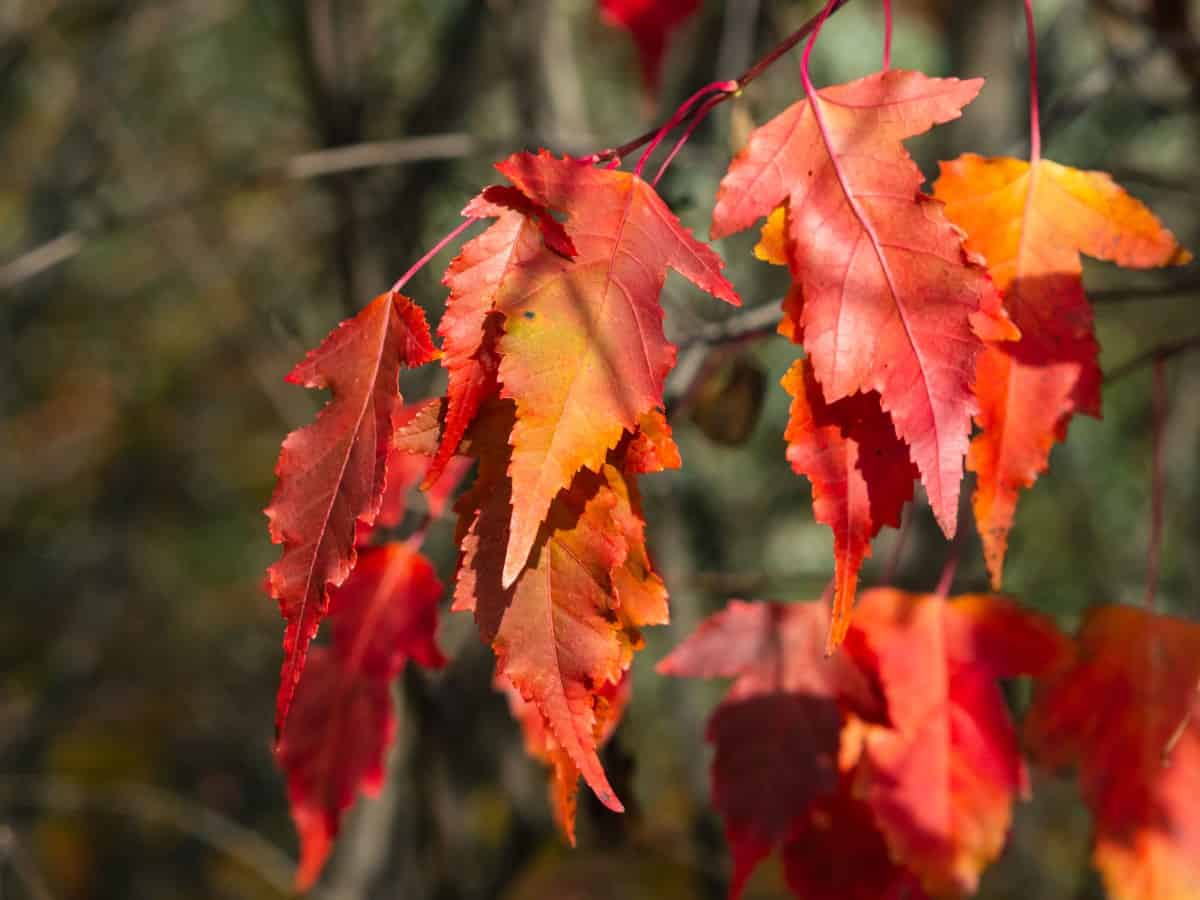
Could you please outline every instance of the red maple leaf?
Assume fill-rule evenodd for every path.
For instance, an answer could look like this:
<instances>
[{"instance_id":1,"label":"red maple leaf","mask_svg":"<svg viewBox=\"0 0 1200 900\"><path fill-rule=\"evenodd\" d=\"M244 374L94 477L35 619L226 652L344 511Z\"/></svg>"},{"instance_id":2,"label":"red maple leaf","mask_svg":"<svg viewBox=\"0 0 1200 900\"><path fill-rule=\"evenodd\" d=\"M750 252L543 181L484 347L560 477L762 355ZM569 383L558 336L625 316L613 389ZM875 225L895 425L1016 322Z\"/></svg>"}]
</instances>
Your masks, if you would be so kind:
<instances>
[{"instance_id":1,"label":"red maple leaf","mask_svg":"<svg viewBox=\"0 0 1200 900\"><path fill-rule=\"evenodd\" d=\"M1085 799L1093 812L1095 835L1094 859L1114 900L1189 900L1200 895L1200 821L1195 802L1200 793L1200 625L1128 606L1112 605L1090 610L1079 635L1077 655L1038 691L1026 728L1038 759L1050 766L1077 765Z\"/></svg>"},{"instance_id":2,"label":"red maple leaf","mask_svg":"<svg viewBox=\"0 0 1200 900\"><path fill-rule=\"evenodd\" d=\"M829 626L829 613L824 603L748 603L736 600L709 618L657 666L661 674L685 677L731 677L736 680L709 721L705 737L716 747L712 770L712 801L724 820L735 863L730 896L738 897L758 863L805 821L819 800L834 795L839 785L838 755L843 705L875 720L882 712L881 700L868 680L843 653L826 659L822 649Z\"/></svg>"},{"instance_id":3,"label":"red maple leaf","mask_svg":"<svg viewBox=\"0 0 1200 900\"><path fill-rule=\"evenodd\" d=\"M830 651L842 642L849 625L859 570L870 553L870 542L884 525L899 526L903 505L912 498L912 486L917 474L904 444L897 438L889 416L880 408L878 395L872 393L852 395L827 405L806 359L795 362L781 383L793 397L785 436L788 442L787 457L795 471L808 477L812 483L814 518L833 530L836 565L834 603L827 647Z\"/></svg>"},{"instance_id":4,"label":"red maple leaf","mask_svg":"<svg viewBox=\"0 0 1200 900\"><path fill-rule=\"evenodd\" d=\"M276 468L278 482L267 513L272 541L284 544L282 558L268 569L268 585L287 621L284 639L284 656L276 715L276 733L280 735L305 662L308 647L328 607L329 589L343 583L355 565L356 522L374 524L385 485L387 457L394 418L403 405L397 381L401 366L417 366L434 359L435 352L423 312L403 295L393 292L379 295L355 317L342 323L288 375L288 381L312 388L329 388L334 396L312 424L286 436Z\"/></svg>"},{"instance_id":5,"label":"red maple leaf","mask_svg":"<svg viewBox=\"0 0 1200 900\"><path fill-rule=\"evenodd\" d=\"M437 603L443 591L428 560L404 543L397 542L360 551L358 564L342 586L331 591L330 612L333 634L332 646L315 649L296 692L296 699L277 748L277 759L285 774L293 819L301 840L301 860L296 879L298 890L310 888L322 869L344 814L360 793L374 795L382 784L384 755L394 735L396 723L388 686L410 658L428 668L440 668L446 661L436 645Z\"/></svg>"},{"instance_id":6,"label":"red maple leaf","mask_svg":"<svg viewBox=\"0 0 1200 900\"><path fill-rule=\"evenodd\" d=\"M876 391L900 438L909 445L937 519L948 537L955 532L959 489L974 403L971 390L976 357L983 346L975 329L991 334L1006 331L998 299L984 271L966 256L959 231L944 217L940 204L920 192L923 177L900 141L956 117L979 90L982 80L932 79L918 73L892 70L826 89L797 103L755 131L721 182L711 232L715 239L745 229L786 202L786 256L803 301L791 328L800 335L825 398L830 404L858 392Z\"/></svg>"}]
</instances>

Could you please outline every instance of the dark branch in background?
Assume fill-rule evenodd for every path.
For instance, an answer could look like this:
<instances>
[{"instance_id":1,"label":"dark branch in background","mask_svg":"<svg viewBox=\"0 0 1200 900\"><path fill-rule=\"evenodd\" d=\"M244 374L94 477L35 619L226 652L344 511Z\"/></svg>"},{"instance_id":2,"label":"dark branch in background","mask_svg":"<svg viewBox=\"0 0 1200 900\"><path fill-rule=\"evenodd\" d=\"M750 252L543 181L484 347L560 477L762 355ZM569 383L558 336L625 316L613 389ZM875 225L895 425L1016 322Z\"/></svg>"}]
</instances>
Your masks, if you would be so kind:
<instances>
[{"instance_id":1,"label":"dark branch in background","mask_svg":"<svg viewBox=\"0 0 1200 900\"><path fill-rule=\"evenodd\" d=\"M345 33L352 28L346 20L356 17L351 4L346 7L326 0L298 0L293 5L290 23L296 56L313 127L322 145L328 148L356 144L362 140L365 108L361 80L350 56L359 57L358 48L351 48ZM332 249L336 269L341 282L343 307L349 314L357 309L362 288L357 262L364 256L357 213L357 187L354 174L342 172L325 184L333 203L338 225L333 234Z\"/></svg>"},{"instance_id":2,"label":"dark branch in background","mask_svg":"<svg viewBox=\"0 0 1200 900\"><path fill-rule=\"evenodd\" d=\"M0 780L0 803L6 808L29 808L67 815L96 812L130 818L148 827L168 827L187 835L238 862L282 896L291 896L295 862L253 830L207 807L146 784L128 783L107 788L60 779L23 776L2 776ZM327 896L317 889L308 895L319 899Z\"/></svg>"},{"instance_id":3,"label":"dark branch in background","mask_svg":"<svg viewBox=\"0 0 1200 900\"><path fill-rule=\"evenodd\" d=\"M1200 350L1200 335L1196 335L1189 338L1168 342L1152 348L1113 369L1104 376L1103 383L1109 385L1122 379L1143 367L1160 360L1164 361L1191 351Z\"/></svg>"}]
</instances>

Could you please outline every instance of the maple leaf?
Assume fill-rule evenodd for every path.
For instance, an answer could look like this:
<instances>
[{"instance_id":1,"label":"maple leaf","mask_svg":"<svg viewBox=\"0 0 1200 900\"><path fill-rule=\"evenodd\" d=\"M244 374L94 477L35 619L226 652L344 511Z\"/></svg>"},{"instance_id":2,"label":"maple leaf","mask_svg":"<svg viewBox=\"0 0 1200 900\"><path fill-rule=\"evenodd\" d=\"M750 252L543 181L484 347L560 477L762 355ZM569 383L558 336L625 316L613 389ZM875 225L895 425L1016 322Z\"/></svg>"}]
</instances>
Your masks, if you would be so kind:
<instances>
[{"instance_id":1,"label":"maple leaf","mask_svg":"<svg viewBox=\"0 0 1200 900\"><path fill-rule=\"evenodd\" d=\"M454 610L473 610L482 636L496 651L496 675L505 678L541 713L560 747L604 805L618 812L623 809L605 776L596 751L601 713L598 704L606 684L618 683L642 643L639 627L667 622L666 590L647 559L637 491L614 457L597 472L581 470L568 488L556 497L540 530L527 563L510 586L503 586L502 577L512 504L512 481L504 476L509 467L506 439L515 416L512 402L495 403L492 416L482 412L474 427L473 447L480 456L480 470L474 486L459 499L461 547Z\"/></svg>"},{"instance_id":2,"label":"maple leaf","mask_svg":"<svg viewBox=\"0 0 1200 900\"><path fill-rule=\"evenodd\" d=\"M669 34L695 13L699 7L701 0L600 0L599 7L604 18L614 25L628 30L633 38L638 51L643 84L648 94L657 94L661 76L662 64Z\"/></svg>"},{"instance_id":3,"label":"maple leaf","mask_svg":"<svg viewBox=\"0 0 1200 900\"><path fill-rule=\"evenodd\" d=\"M919 875L926 891L935 895L966 895L975 889L981 869L1000 853L1010 822L1013 799L1025 789L1027 776L997 678L1049 673L1069 652L1069 644L1049 619L999 596L967 595L947 601L936 595L915 595L882 587L862 594L845 644L848 652L882 687L887 703L888 725L868 724L862 731L861 755L855 778L855 794L867 804L894 857Z\"/></svg>"},{"instance_id":4,"label":"maple leaf","mask_svg":"<svg viewBox=\"0 0 1200 900\"><path fill-rule=\"evenodd\" d=\"M974 403L971 390L976 357L983 346L977 333L1007 332L998 298L984 271L966 256L959 231L944 217L940 203L920 193L923 177L900 141L956 117L979 90L983 80L932 79L916 72L892 70L826 89L791 106L755 132L722 179L713 216L712 237L717 239L747 228L786 202L786 253L802 302L793 330L800 335L826 400L831 403L858 392L876 391L900 438L909 445L936 517L947 537L955 532L959 489Z\"/></svg>"},{"instance_id":5,"label":"maple leaf","mask_svg":"<svg viewBox=\"0 0 1200 900\"><path fill-rule=\"evenodd\" d=\"M572 846L576 844L575 825L579 771L570 757L562 748L537 705L524 699L519 691L505 678L497 677L494 685L506 698L511 714L520 724L527 753L550 767L549 789L552 808L557 822ZM596 744L599 748L610 738L619 723L632 692L631 676L627 672L618 683L606 682L596 694Z\"/></svg>"},{"instance_id":6,"label":"maple leaf","mask_svg":"<svg viewBox=\"0 0 1200 900\"><path fill-rule=\"evenodd\" d=\"M308 387L331 389L333 397L312 424L289 434L283 443L276 468L277 485L267 513L272 541L284 544L281 558L268 569L268 585L287 621L284 638L284 656L276 715L276 734L280 735L305 662L308 647L328 607L330 587L341 585L355 565L356 521L373 525L384 489L393 418L403 404L398 389L399 367L422 365L436 356L423 312L404 295L391 292L379 295L356 316L343 322L289 374L288 381Z\"/></svg>"},{"instance_id":7,"label":"maple leaf","mask_svg":"<svg viewBox=\"0 0 1200 900\"><path fill-rule=\"evenodd\" d=\"M843 653L827 659L822 651L830 619L824 603L749 603L735 600L707 620L656 667L661 674L684 677L731 677L736 679L707 725L706 739L716 747L712 770L713 803L723 818L734 861L730 897L738 897L757 864L807 818L814 803L838 789L838 748L843 704L875 720L882 712L881 702L870 683Z\"/></svg>"},{"instance_id":8,"label":"maple leaf","mask_svg":"<svg viewBox=\"0 0 1200 900\"><path fill-rule=\"evenodd\" d=\"M333 628L332 646L314 650L298 687L295 702L277 748L277 759L285 774L293 819L301 840L301 861L296 875L297 890L307 890L317 879L338 831L342 816L360 792L374 796L382 784L384 755L394 736L395 720L388 686L410 658L428 668L440 668L446 661L436 645L437 603L443 591L428 560L403 542L361 550L358 564L342 586L331 591L330 618Z\"/></svg>"},{"instance_id":9,"label":"maple leaf","mask_svg":"<svg viewBox=\"0 0 1200 900\"><path fill-rule=\"evenodd\" d=\"M967 249L984 257L1009 315L1023 336L1017 343L990 344L977 363L976 390L980 408L976 420L982 431L971 443L967 465L978 477L973 506L993 586L1000 587L1008 534L1013 522L1019 491L1030 486L1047 466L1050 448L1063 437L1074 412L1100 415L1100 378L1091 309L1083 289L1080 253L1134 268L1184 263L1191 258L1149 210L1114 183L1107 173L1076 170L1045 159L1031 163L1011 158L990 159L968 154L941 164L941 174L934 186L935 196L946 203L946 215L967 233Z\"/></svg>"},{"instance_id":10,"label":"maple leaf","mask_svg":"<svg viewBox=\"0 0 1200 900\"><path fill-rule=\"evenodd\" d=\"M1200 783L1200 625L1128 606L1114 605L1091 609L1081 629L1075 657L1040 688L1025 726L1037 759L1051 766L1078 765L1083 794L1093 813L1095 832L1094 859L1104 878L1109 894L1116 900L1186 900L1200 895L1200 819L1194 806Z\"/></svg>"},{"instance_id":11,"label":"maple leaf","mask_svg":"<svg viewBox=\"0 0 1200 900\"><path fill-rule=\"evenodd\" d=\"M599 471L609 450L649 412L662 406L663 379L675 362L675 348L664 338L660 295L669 267L714 296L739 306L737 293L721 274L724 262L683 227L651 187L634 174L597 168L569 158L559 159L543 154L518 153L496 166L534 204L567 214L566 228L579 252L574 260L546 251L525 262L495 293L494 308L503 317L504 333L499 339L501 396L516 401L511 470L513 506L503 573L503 586L510 586L522 572L552 500L583 469Z\"/></svg>"},{"instance_id":12,"label":"maple leaf","mask_svg":"<svg viewBox=\"0 0 1200 900\"><path fill-rule=\"evenodd\" d=\"M480 406L498 390L498 341L501 318L495 311L495 301L507 285L520 278L522 268L534 263L545 247L567 260L576 256L576 249L563 228L547 211L514 188L494 186L483 191L463 211L464 216L474 218L492 217L498 219L488 230L465 244L448 268L442 282L451 290L437 331L444 341L442 363L449 373L444 427L425 482L427 486L435 482L449 461Z\"/></svg>"},{"instance_id":13,"label":"maple leaf","mask_svg":"<svg viewBox=\"0 0 1200 900\"><path fill-rule=\"evenodd\" d=\"M904 444L896 436L889 416L880 408L878 395L873 393L852 395L827 405L807 360L796 361L781 382L793 399L784 436L788 443L787 457L796 473L807 476L812 484L814 518L833 530L836 566L834 604L826 650L832 651L843 639L849 625L860 567L870 552L870 541L884 525L899 526L903 505L912 498L912 485L917 473Z\"/></svg>"}]
</instances>

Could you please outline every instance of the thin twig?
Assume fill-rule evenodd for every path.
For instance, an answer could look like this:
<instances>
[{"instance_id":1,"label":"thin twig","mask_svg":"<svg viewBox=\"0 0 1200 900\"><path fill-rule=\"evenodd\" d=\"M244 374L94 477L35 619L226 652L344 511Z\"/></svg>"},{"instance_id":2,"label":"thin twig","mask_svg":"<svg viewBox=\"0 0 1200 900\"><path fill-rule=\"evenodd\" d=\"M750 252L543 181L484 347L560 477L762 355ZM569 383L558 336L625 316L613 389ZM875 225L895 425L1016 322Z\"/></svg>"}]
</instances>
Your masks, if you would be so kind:
<instances>
[{"instance_id":1,"label":"thin twig","mask_svg":"<svg viewBox=\"0 0 1200 900\"><path fill-rule=\"evenodd\" d=\"M722 98L717 102L723 102L738 94L759 77L776 61L799 44L825 19L847 4L851 0L833 0L831 7L815 14L740 76L734 80L731 89L713 95ZM590 161L597 162L621 159L659 137L664 126L657 126L619 146L605 149L586 158ZM683 117L676 124L689 123L697 110ZM718 104L714 103L705 110L705 115Z\"/></svg>"},{"instance_id":2,"label":"thin twig","mask_svg":"<svg viewBox=\"0 0 1200 900\"><path fill-rule=\"evenodd\" d=\"M1172 342L1165 343L1142 353L1123 364L1112 369L1103 379L1104 384L1109 385L1122 379L1146 365L1153 363L1157 360L1166 360L1189 351L1200 350L1200 334L1191 337Z\"/></svg>"},{"instance_id":3,"label":"thin twig","mask_svg":"<svg viewBox=\"0 0 1200 900\"><path fill-rule=\"evenodd\" d=\"M280 162L264 165L235 177L221 187L224 192L267 188L327 177L351 171L461 158L476 152L480 144L465 132L421 136L400 140L357 143L298 154ZM70 260L83 251L90 240L126 229L152 225L169 216L179 214L195 203L207 201L221 194L212 183L182 192L115 221L110 220L92 228L74 228L36 246L0 267L0 289L11 288L47 270Z\"/></svg>"},{"instance_id":4,"label":"thin twig","mask_svg":"<svg viewBox=\"0 0 1200 900\"><path fill-rule=\"evenodd\" d=\"M1156 605L1156 596L1160 572L1163 522L1164 484L1163 457L1164 434L1167 415L1167 396L1165 375L1166 361L1163 355L1155 356L1153 364L1152 410L1151 489L1150 533L1147 562L1146 589L1144 599L1144 608L1153 611Z\"/></svg>"},{"instance_id":5,"label":"thin twig","mask_svg":"<svg viewBox=\"0 0 1200 900\"><path fill-rule=\"evenodd\" d=\"M286 854L253 830L207 807L146 784L135 783L103 788L78 783L67 779L7 775L0 778L0 801L4 806L42 809L70 814L91 810L131 818L144 823L171 827L236 860L281 894L291 895L295 863ZM314 891L308 897L323 897L322 893Z\"/></svg>"}]
</instances>

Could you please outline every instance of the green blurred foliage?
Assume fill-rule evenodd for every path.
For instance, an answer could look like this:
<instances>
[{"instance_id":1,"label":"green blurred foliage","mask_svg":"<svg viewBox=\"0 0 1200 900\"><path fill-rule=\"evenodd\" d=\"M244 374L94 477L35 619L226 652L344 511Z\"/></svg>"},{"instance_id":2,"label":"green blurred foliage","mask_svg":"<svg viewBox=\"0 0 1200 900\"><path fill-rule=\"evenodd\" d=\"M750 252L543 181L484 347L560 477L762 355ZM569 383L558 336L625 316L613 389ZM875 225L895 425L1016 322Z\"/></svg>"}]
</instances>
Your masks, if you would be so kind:
<instances>
[{"instance_id":1,"label":"green blurred foliage","mask_svg":"<svg viewBox=\"0 0 1200 900\"><path fill-rule=\"evenodd\" d=\"M306 348L389 283L455 222L463 203L491 178L490 162L522 147L585 153L631 138L699 84L733 75L814 11L815 2L710 1L673 45L657 113L641 96L628 39L599 23L591 0L8 0L0 12L0 550L7 598L0 610L0 826L13 837L0 861L0 894L39 898L267 898L285 896L295 842L269 744L282 623L260 584L273 555L262 516L282 435L310 418L321 399L281 381ZM777 384L795 351L774 336L680 360L716 376L699 392L702 410L676 420L686 468L643 480L653 551L672 591L673 625L653 631L635 666L636 698L605 760L631 813L618 818L583 799L579 851L565 852L549 821L542 770L526 759L469 617L446 617L441 641L455 662L442 674L407 672L396 688L402 722L384 797L355 809L319 894L328 897L722 897L729 867L718 822L709 808L703 724L723 686L658 679L652 665L728 596L806 599L819 594L832 573L829 533L812 522L807 484L789 473L781 451L787 399ZM1155 30L1149 2L1040 2L1046 154L1067 164L1108 169L1159 212L1193 250L1199 243L1196 44ZM1006 587L1071 627L1089 604L1141 597L1148 535L1149 374L1143 368L1107 390L1105 421L1076 421L1049 474L1021 502ZM940 74L987 75L988 89L962 120L912 143L924 171L962 150L1017 155L1026 149L1025 57L1018 3L897 2L896 64ZM1088 822L1070 781L1039 773L1003 860L987 874L981 897L1100 897L1086 863ZM1171 361L1162 606L1195 618L1200 570L1199 366L1183 355ZM1106 368L1199 329L1195 275L1122 273L1089 265ZM705 233L717 180L746 133L799 95L791 56L698 131L661 186L687 225ZM879 7L857 0L831 21L813 60L817 82L850 79L879 65ZM924 505L913 505L894 579L908 588L931 588L949 553ZM784 273L753 260L745 234L720 247L749 306L776 302ZM679 341L723 312L673 277L664 296L670 333ZM957 588L986 585L976 538L965 536ZM438 522L428 544L446 581L453 575L452 527ZM410 285L436 322L441 258ZM883 578L898 537L886 531L863 577L867 585ZM778 868L765 867L752 886L753 897L783 896ZM415 372L403 384L414 399L440 389L437 373ZM693 386L673 379L676 399Z\"/></svg>"}]
</instances>

